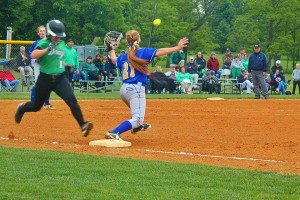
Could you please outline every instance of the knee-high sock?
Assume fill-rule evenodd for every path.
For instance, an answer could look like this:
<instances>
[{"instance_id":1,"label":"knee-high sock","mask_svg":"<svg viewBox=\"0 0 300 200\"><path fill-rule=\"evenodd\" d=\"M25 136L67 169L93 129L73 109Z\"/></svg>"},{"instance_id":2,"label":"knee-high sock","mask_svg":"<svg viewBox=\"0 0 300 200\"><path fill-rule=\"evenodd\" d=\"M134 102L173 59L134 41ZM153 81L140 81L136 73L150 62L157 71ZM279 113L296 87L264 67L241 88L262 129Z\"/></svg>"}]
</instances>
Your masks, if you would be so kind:
<instances>
[{"instance_id":1,"label":"knee-high sock","mask_svg":"<svg viewBox=\"0 0 300 200\"><path fill-rule=\"evenodd\" d=\"M30 101L33 102L34 102L35 96L35 87L33 86L31 90L31 97Z\"/></svg>"},{"instance_id":2,"label":"knee-high sock","mask_svg":"<svg viewBox=\"0 0 300 200\"><path fill-rule=\"evenodd\" d=\"M50 105L50 93L45 102L45 105Z\"/></svg>"},{"instance_id":3,"label":"knee-high sock","mask_svg":"<svg viewBox=\"0 0 300 200\"><path fill-rule=\"evenodd\" d=\"M132 126L130 122L126 120L127 121L122 122L119 126L112 130L113 134L114 133L122 134L122 133L132 129Z\"/></svg>"}]
</instances>

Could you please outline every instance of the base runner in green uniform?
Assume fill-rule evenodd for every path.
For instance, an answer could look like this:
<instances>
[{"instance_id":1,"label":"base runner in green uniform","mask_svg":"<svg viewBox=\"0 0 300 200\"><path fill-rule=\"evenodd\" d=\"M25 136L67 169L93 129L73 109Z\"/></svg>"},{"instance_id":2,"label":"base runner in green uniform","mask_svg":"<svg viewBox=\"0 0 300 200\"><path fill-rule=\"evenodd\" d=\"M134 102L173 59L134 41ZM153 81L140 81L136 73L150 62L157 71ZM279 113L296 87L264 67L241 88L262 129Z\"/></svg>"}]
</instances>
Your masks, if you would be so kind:
<instances>
[{"instance_id":1,"label":"base runner in green uniform","mask_svg":"<svg viewBox=\"0 0 300 200\"><path fill-rule=\"evenodd\" d=\"M60 39L66 37L64 24L58 20L51 20L47 25L47 38L42 39L36 46L35 50L33 51L31 55L33 59L38 59L40 66L40 74L36 83L35 88L35 98L34 102L28 102L24 104L19 104L17 111L15 115L15 119L16 123L20 123L24 114L27 112L36 112L40 110L52 90L59 96L63 99L70 108L73 115L81 128L82 134L84 137L88 136L90 131L93 127L92 122L84 121L80 106L79 105L71 87L65 75L65 68L63 60L65 46L65 42Z\"/></svg>"}]
</instances>

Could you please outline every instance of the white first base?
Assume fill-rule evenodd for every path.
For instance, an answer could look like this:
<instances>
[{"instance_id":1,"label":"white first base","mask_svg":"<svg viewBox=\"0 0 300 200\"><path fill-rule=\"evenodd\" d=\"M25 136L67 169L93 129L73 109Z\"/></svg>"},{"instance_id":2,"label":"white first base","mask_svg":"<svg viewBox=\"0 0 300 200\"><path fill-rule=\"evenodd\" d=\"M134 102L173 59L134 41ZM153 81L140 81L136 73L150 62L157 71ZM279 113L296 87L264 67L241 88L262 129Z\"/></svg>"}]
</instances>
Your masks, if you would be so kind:
<instances>
[{"instance_id":1,"label":"white first base","mask_svg":"<svg viewBox=\"0 0 300 200\"><path fill-rule=\"evenodd\" d=\"M216 97L213 97L209 98L206 99L210 100L224 100L224 98Z\"/></svg>"},{"instance_id":2,"label":"white first base","mask_svg":"<svg viewBox=\"0 0 300 200\"><path fill-rule=\"evenodd\" d=\"M114 139L100 139L102 140L98 140L90 141L89 144L90 146L94 146L111 147L130 147L132 145L131 142L118 140Z\"/></svg>"}]
</instances>

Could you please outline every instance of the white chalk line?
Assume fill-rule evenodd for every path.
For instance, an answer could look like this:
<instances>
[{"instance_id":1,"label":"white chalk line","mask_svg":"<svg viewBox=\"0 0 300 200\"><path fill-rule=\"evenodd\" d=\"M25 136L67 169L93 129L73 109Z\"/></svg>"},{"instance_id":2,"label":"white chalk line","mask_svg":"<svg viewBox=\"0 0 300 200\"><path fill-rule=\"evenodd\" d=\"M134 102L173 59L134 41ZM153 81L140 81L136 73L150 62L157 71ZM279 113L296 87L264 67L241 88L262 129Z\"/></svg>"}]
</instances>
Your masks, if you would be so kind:
<instances>
[{"instance_id":1,"label":"white chalk line","mask_svg":"<svg viewBox=\"0 0 300 200\"><path fill-rule=\"evenodd\" d=\"M183 152L172 152L166 151L154 150L146 149L145 152L155 153L166 154L177 155L194 156L203 157L214 158L229 159L238 160L255 161L269 162L276 163L291 163L300 164L300 162L292 162L276 160L261 159L257 158L245 158L241 157L223 156L214 155L204 154L193 153Z\"/></svg>"},{"instance_id":2,"label":"white chalk line","mask_svg":"<svg viewBox=\"0 0 300 200\"><path fill-rule=\"evenodd\" d=\"M143 149L123 148L111 148L109 149L118 150L135 150L142 151L150 153L157 153L162 154L179 155L187 156L204 157L212 158L225 159L240 160L253 161L257 161L275 163L285 163L296 164L300 164L300 162L292 162L276 160L272 160L256 158L248 158L229 156L223 156L206 154L202 154L185 152L176 152L164 151L147 149ZM72 143L74 144L66 143L60 143L56 141L49 142L45 141L40 141L23 138L24 139L15 139L17 138L11 139L7 137L0 137L0 140L12 140L16 141L33 142L40 143L57 145L68 146L75 146L79 147L81 146L85 146L87 145L83 145Z\"/></svg>"}]
</instances>

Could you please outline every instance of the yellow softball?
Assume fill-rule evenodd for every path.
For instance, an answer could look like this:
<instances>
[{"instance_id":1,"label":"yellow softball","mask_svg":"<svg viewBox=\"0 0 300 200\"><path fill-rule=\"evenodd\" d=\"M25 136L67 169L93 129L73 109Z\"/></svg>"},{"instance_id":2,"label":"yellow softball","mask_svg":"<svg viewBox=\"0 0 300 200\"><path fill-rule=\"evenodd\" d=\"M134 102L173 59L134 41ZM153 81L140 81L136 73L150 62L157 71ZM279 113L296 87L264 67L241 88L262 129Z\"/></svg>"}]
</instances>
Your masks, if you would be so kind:
<instances>
[{"instance_id":1,"label":"yellow softball","mask_svg":"<svg viewBox=\"0 0 300 200\"><path fill-rule=\"evenodd\" d=\"M153 23L154 26L159 26L161 24L161 20L157 18L157 19L154 20Z\"/></svg>"}]
</instances>

